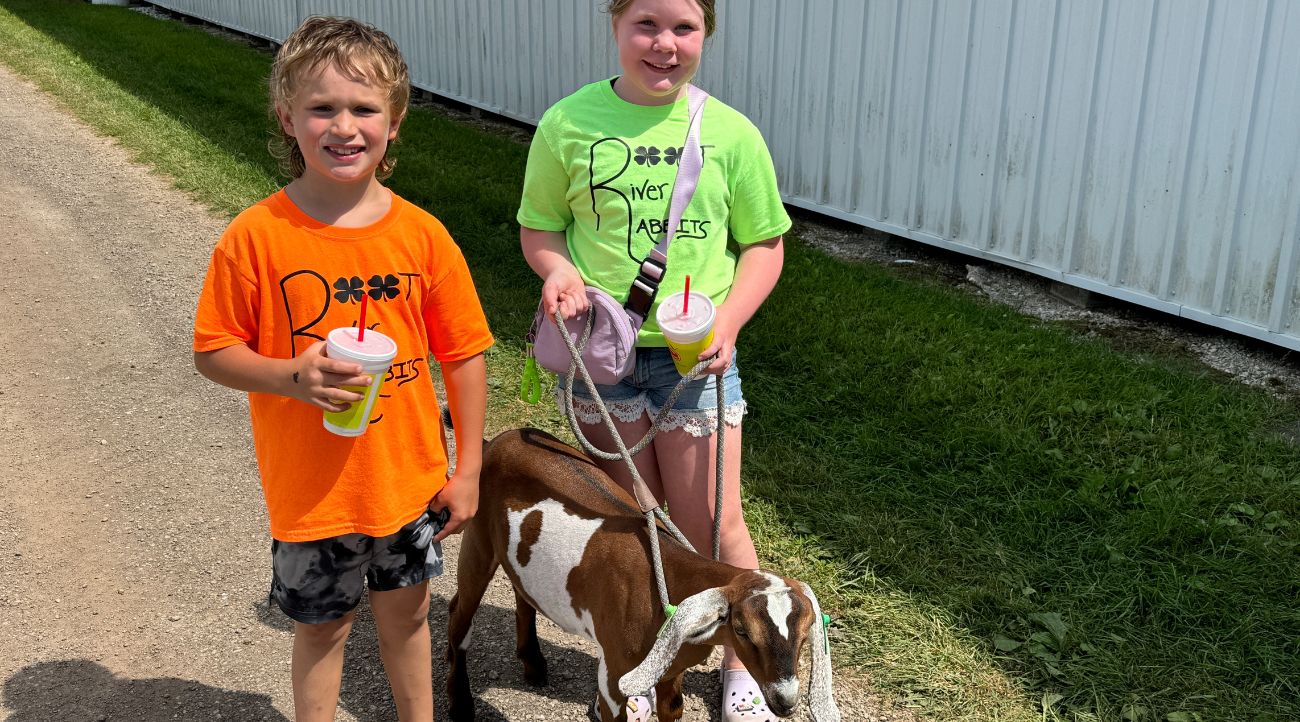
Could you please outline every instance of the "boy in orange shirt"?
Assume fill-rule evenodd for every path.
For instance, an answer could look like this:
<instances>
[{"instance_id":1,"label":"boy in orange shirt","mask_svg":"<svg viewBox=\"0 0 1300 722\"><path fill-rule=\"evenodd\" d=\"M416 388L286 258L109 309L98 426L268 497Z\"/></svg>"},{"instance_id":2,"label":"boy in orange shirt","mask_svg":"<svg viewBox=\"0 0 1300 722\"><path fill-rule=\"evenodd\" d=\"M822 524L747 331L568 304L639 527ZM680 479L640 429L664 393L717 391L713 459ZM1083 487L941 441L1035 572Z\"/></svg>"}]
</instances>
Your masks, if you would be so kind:
<instances>
[{"instance_id":1,"label":"boy in orange shirt","mask_svg":"<svg viewBox=\"0 0 1300 722\"><path fill-rule=\"evenodd\" d=\"M442 572L441 542L476 512L486 398L485 351L493 342L462 254L438 220L387 190L380 182L393 168L386 149L396 137L409 101L409 74L397 46L385 33L353 20L313 17L291 34L277 54L270 79L272 104L282 132L282 157L294 178L285 188L238 215L216 246L198 305L193 348L197 370L217 383L248 392L253 434L272 534L273 598L295 622L292 676L296 720L333 720L341 681L344 645L358 604L368 586L382 657L402 722L433 719L428 579ZM321 412L338 410L364 398L340 387L369 385L358 364L327 358L323 339L330 329L356 324L362 294L370 295L366 326L393 338L399 349L363 436L339 437L323 428ZM450 479L436 392L427 366L430 355L440 363L457 440L458 460Z\"/></svg>"}]
</instances>

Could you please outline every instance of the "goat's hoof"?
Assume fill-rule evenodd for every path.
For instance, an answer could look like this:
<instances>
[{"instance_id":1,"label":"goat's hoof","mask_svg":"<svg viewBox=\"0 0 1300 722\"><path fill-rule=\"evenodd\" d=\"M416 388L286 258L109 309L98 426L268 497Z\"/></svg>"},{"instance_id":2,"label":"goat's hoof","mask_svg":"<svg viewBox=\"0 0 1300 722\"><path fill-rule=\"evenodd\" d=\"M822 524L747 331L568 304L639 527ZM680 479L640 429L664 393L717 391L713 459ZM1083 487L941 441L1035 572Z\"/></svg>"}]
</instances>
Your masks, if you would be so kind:
<instances>
[{"instance_id":1,"label":"goat's hoof","mask_svg":"<svg viewBox=\"0 0 1300 722\"><path fill-rule=\"evenodd\" d=\"M472 698L468 703L458 700L453 701L448 711L448 718L454 722L472 722L475 718L475 708Z\"/></svg>"},{"instance_id":2,"label":"goat's hoof","mask_svg":"<svg viewBox=\"0 0 1300 722\"><path fill-rule=\"evenodd\" d=\"M522 665L524 681L528 684L536 687L546 685L548 681L548 667L546 658L542 654L534 636L533 644L518 652L517 656Z\"/></svg>"},{"instance_id":3,"label":"goat's hoof","mask_svg":"<svg viewBox=\"0 0 1300 722\"><path fill-rule=\"evenodd\" d=\"M531 686L537 687L546 686L548 683L548 669L545 660L542 659L538 661L524 666L523 675L525 682Z\"/></svg>"}]
</instances>

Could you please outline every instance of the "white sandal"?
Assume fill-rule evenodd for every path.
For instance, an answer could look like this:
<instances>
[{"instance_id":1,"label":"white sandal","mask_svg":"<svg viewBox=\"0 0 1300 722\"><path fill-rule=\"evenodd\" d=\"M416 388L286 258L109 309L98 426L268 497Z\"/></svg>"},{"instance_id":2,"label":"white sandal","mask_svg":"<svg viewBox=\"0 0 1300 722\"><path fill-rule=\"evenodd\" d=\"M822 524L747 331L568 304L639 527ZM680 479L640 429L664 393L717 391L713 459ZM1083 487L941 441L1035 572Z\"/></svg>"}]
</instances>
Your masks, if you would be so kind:
<instances>
[{"instance_id":1,"label":"white sandal","mask_svg":"<svg viewBox=\"0 0 1300 722\"><path fill-rule=\"evenodd\" d=\"M777 722L777 717L770 711L754 678L744 669L733 670L721 669L722 705L723 722Z\"/></svg>"}]
</instances>

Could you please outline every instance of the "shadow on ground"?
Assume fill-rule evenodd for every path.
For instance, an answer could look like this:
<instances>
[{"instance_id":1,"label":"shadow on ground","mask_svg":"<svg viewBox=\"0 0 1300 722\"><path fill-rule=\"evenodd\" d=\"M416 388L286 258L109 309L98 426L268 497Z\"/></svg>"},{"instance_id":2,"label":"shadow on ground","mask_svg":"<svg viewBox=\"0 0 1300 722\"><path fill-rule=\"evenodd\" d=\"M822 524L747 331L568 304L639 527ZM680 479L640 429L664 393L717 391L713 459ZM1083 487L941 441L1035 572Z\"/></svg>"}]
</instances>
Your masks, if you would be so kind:
<instances>
[{"instance_id":1,"label":"shadow on ground","mask_svg":"<svg viewBox=\"0 0 1300 722\"><path fill-rule=\"evenodd\" d=\"M477 720L505 720L511 718L481 697L487 689L508 688L584 707L595 694L594 684L596 661L591 655L541 640L541 648L552 674L550 683L543 687L532 687L523 681L521 666L514 654L515 617L513 608L504 608L484 603L477 611L474 624L475 645L469 654L471 687L475 696ZM392 722L397 719L389 685L384 673L373 616L368 605L362 602L347 644L339 706L361 722ZM433 646L436 719L446 718L446 665L442 663L446 652L447 601L435 595L431 601L430 622ZM264 625L280 632L292 632L293 622L272 604L256 604L252 614Z\"/></svg>"},{"instance_id":2,"label":"shadow on ground","mask_svg":"<svg viewBox=\"0 0 1300 722\"><path fill-rule=\"evenodd\" d=\"M7 722L48 722L52 720L95 722L111 719L129 719L141 722L158 722L180 719L215 719L286 722L287 718L274 708L268 696L220 689L189 680L173 678L128 679L116 676L103 665L87 660L64 660L34 664L17 671L4 685L4 703L12 712Z\"/></svg>"}]
</instances>

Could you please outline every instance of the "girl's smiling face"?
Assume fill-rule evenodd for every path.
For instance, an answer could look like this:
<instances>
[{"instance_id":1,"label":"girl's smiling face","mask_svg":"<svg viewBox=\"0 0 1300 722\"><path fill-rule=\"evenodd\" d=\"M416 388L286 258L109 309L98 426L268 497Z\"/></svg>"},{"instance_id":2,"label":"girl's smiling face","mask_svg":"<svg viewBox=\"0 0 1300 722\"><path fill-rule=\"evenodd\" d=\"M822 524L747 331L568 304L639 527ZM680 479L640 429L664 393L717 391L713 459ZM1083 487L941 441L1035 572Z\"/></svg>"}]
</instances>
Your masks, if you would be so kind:
<instances>
[{"instance_id":1,"label":"girl's smiling face","mask_svg":"<svg viewBox=\"0 0 1300 722\"><path fill-rule=\"evenodd\" d=\"M338 184L369 180L384 157L389 141L395 140L402 117L393 118L386 93L368 83L348 78L331 64L303 74L289 107L277 107L276 112L285 133L294 137L305 161L305 172Z\"/></svg>"},{"instance_id":2,"label":"girl's smiling face","mask_svg":"<svg viewBox=\"0 0 1300 722\"><path fill-rule=\"evenodd\" d=\"M681 95L698 68L706 33L703 11L694 0L635 0L624 12L613 19L613 28L623 74L615 81L614 88L617 94L626 101L640 105L661 105L675 102Z\"/></svg>"}]
</instances>

